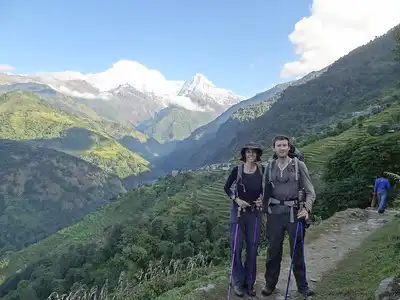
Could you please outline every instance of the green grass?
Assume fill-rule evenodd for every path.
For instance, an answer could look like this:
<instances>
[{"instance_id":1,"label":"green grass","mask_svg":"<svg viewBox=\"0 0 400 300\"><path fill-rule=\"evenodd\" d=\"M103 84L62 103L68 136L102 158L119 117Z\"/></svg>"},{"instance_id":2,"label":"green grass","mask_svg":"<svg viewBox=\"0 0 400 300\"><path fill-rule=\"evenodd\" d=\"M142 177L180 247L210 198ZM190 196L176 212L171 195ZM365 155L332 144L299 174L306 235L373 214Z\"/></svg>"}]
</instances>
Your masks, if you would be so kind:
<instances>
[{"instance_id":1,"label":"green grass","mask_svg":"<svg viewBox=\"0 0 400 300\"><path fill-rule=\"evenodd\" d=\"M397 217L389 223L383 226L365 240L360 247L353 251L328 274L316 285L316 291L318 294L318 299L330 300L339 299L374 299L374 294L382 280L388 277L395 276L400 276L400 218Z\"/></svg>"}]
</instances>

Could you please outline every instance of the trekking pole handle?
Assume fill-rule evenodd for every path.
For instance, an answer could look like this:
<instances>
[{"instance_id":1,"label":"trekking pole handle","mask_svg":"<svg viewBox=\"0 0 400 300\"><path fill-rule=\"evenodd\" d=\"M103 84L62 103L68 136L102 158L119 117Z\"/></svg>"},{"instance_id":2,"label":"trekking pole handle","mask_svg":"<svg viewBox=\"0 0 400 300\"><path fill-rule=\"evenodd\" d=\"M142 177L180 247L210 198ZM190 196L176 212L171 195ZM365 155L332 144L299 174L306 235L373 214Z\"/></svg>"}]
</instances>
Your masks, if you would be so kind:
<instances>
[{"instance_id":1,"label":"trekking pole handle","mask_svg":"<svg viewBox=\"0 0 400 300\"><path fill-rule=\"evenodd\" d=\"M239 205L237 209L236 221L239 222L239 221L241 214L241 208Z\"/></svg>"}]
</instances>

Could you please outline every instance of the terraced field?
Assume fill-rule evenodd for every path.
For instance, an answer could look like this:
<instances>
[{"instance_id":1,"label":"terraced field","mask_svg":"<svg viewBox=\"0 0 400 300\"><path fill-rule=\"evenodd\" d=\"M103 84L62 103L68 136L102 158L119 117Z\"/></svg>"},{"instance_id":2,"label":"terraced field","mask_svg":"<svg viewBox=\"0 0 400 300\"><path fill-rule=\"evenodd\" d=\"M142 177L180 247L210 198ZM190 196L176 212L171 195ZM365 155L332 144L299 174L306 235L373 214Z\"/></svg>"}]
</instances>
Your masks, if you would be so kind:
<instances>
[{"instance_id":1,"label":"terraced field","mask_svg":"<svg viewBox=\"0 0 400 300\"><path fill-rule=\"evenodd\" d=\"M335 151L337 149L345 144L352 139L367 136L367 130L368 126L372 125L376 126L393 119L393 115L400 114L400 106L393 106L363 121L363 128L358 128L358 124L352 127L341 134L336 136L326 138L305 146L302 148L308 168L315 175L321 175L324 165L328 159Z\"/></svg>"},{"instance_id":2,"label":"terraced field","mask_svg":"<svg viewBox=\"0 0 400 300\"><path fill-rule=\"evenodd\" d=\"M221 178L209 185L204 186L194 191L191 191L188 196L183 199L177 206L172 208L168 213L168 219L172 220L176 217L186 215L190 210L193 204L196 203L200 206L200 208L216 212L223 222L228 221L229 215L229 208L231 204L225 193L223 188L227 177L230 171L211 171L212 174L216 174ZM173 197L178 197L181 195L176 195Z\"/></svg>"}]
</instances>

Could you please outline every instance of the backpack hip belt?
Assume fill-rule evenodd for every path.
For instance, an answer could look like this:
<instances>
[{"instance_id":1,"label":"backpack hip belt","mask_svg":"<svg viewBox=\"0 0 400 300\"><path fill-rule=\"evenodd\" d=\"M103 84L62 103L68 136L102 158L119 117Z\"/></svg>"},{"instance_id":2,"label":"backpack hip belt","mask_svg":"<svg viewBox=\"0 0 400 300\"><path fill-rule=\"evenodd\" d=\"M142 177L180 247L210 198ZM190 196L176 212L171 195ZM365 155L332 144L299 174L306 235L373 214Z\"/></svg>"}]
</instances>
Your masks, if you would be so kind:
<instances>
[{"instance_id":1,"label":"backpack hip belt","mask_svg":"<svg viewBox=\"0 0 400 300\"><path fill-rule=\"evenodd\" d=\"M294 208L299 208L299 203L298 198L291 199L285 200L281 200L271 197L269 199L269 204L273 204L284 205L290 207L290 223L294 223ZM271 208L268 204L268 213L271 214L272 212Z\"/></svg>"}]
</instances>

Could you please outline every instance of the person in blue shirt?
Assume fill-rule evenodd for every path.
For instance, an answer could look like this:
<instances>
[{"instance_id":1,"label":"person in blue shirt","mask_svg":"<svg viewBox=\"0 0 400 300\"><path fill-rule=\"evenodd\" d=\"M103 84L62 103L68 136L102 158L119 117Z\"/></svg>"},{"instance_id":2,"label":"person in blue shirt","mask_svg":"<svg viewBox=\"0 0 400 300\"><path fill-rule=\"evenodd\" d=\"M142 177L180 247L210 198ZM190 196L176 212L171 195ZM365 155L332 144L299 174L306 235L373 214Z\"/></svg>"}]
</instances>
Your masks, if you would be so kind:
<instances>
[{"instance_id":1,"label":"person in blue shirt","mask_svg":"<svg viewBox=\"0 0 400 300\"><path fill-rule=\"evenodd\" d=\"M374 191L377 195L379 204L378 208L378 212L381 213L385 211L387 203L387 198L388 190L391 188L390 183L388 179L384 177L377 177L375 181L374 187Z\"/></svg>"}]
</instances>

